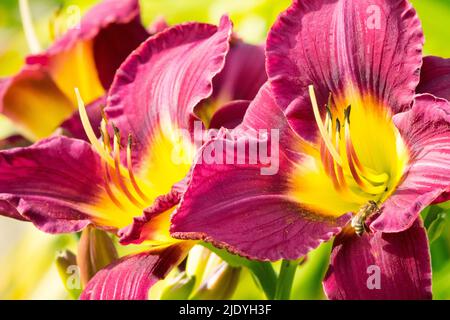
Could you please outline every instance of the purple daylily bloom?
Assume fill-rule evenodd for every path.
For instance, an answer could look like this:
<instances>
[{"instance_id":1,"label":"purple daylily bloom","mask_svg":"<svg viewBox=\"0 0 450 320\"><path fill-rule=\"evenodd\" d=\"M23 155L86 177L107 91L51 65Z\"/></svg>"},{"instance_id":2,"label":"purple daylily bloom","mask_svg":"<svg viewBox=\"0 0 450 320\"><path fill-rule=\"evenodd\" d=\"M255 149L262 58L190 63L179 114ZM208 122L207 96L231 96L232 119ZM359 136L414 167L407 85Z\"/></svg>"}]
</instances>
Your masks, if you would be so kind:
<instances>
[{"instance_id":1,"label":"purple daylily bloom","mask_svg":"<svg viewBox=\"0 0 450 320\"><path fill-rule=\"evenodd\" d=\"M110 88L105 109L100 121L100 138L91 125L89 111L85 108L77 89L80 121L67 120L66 127L83 129L89 143L79 139L58 136L43 140L30 147L14 149L0 152L0 213L13 218L30 221L43 231L51 233L77 232L90 224L121 236L121 243L143 243L144 252L122 258L96 274L89 282L82 295L82 299L146 299L149 288L183 260L195 242L175 240L169 234L170 216L184 191L185 181L197 147L193 139L194 121L202 122L199 114L209 114L216 123L233 122L243 118L228 113L226 106L204 111L215 103L207 105L200 103L212 95L231 90L221 83L229 83L230 79L241 80L233 56L229 56L232 27L231 21L225 15L218 26L199 23L188 23L168 28L145 41L127 58L118 71ZM227 103L239 98L252 99L259 88L251 88L243 97L231 91ZM259 47L251 47L240 43L232 46L238 55L241 45L260 57L264 54ZM265 75L264 59L260 59L260 73L255 72L254 84L265 81L259 74ZM187 161L173 161L173 150L178 150ZM225 80L214 87L213 79L219 74ZM179 130L189 133L187 139L180 139ZM213 114L220 109L223 116ZM208 128L207 117L203 126Z\"/></svg>"},{"instance_id":2,"label":"purple daylily bloom","mask_svg":"<svg viewBox=\"0 0 450 320\"><path fill-rule=\"evenodd\" d=\"M248 153L243 164L207 164L199 161L193 168L188 188L172 218L171 235L181 239L204 240L243 256L260 260L297 259L336 235L329 269L324 281L325 293L331 299L431 299L431 271L428 241L419 216L420 211L433 202L447 200L450 189L450 108L448 93L449 70L448 60L432 57L422 59L423 36L419 19L407 0L304 0L294 2L278 19L270 31L266 46L268 81L251 104L233 139L221 137L208 143L204 147L242 141L242 129L254 134L249 139L258 139L257 130L279 129L279 171L273 175L262 175L261 170L266 164L251 164ZM378 270L380 278L379 288L367 285L372 267Z\"/></svg>"},{"instance_id":3,"label":"purple daylily bloom","mask_svg":"<svg viewBox=\"0 0 450 320\"><path fill-rule=\"evenodd\" d=\"M120 65L131 52L150 35L141 23L139 4L138 0L105 0L87 12L78 25L69 30L55 41L49 48L42 53L26 57L25 65L19 73L9 78L0 81L0 111L16 124L20 133L31 141L35 141L50 136L68 117L76 118L77 105L73 92L73 87L79 87L84 99L97 106L101 105L95 102L103 97L110 86L116 71ZM74 136L86 138L82 132L67 132ZM99 114L101 109L89 106L91 113ZM69 125L66 130L73 128Z\"/></svg>"}]
</instances>

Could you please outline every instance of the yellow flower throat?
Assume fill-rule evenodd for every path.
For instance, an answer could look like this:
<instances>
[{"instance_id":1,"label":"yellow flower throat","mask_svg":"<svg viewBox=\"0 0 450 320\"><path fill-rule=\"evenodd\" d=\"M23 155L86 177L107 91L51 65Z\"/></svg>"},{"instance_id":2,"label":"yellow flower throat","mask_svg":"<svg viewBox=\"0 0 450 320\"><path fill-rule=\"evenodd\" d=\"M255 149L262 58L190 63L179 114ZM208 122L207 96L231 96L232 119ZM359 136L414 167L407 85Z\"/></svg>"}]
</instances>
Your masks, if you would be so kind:
<instances>
[{"instance_id":1,"label":"yellow flower throat","mask_svg":"<svg viewBox=\"0 0 450 320\"><path fill-rule=\"evenodd\" d=\"M321 117L313 86L309 86L309 94L314 115L320 135L317 144L313 151L307 151L308 155L304 161L297 165L291 176L291 194L303 205L325 216L339 216L348 212L356 212L370 201L379 204L386 200L396 187L402 176L408 160L408 152L393 122L389 109L382 106L370 97L360 97L351 90L345 95L346 99L333 98L330 94L326 108L325 120Z\"/></svg>"}]
</instances>

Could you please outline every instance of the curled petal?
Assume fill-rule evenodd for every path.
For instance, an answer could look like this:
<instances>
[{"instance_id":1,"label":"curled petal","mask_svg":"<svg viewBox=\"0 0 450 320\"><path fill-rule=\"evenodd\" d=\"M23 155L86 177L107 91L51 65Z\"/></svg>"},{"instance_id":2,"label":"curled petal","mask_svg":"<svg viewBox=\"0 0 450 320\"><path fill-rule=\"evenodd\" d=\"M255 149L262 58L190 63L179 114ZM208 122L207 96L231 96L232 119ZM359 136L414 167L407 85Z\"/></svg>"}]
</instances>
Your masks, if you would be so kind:
<instances>
[{"instance_id":1,"label":"curled petal","mask_svg":"<svg viewBox=\"0 0 450 320\"><path fill-rule=\"evenodd\" d=\"M342 109L360 99L367 105L373 103L391 108L393 112L398 112L410 107L419 78L419 71L422 61L423 32L416 13L407 0L386 1L382 0L296 0L286 12L282 13L270 31L267 42L267 70L277 103L284 109L295 129L307 139L313 139L316 125L309 115L311 111L308 95L307 85L314 85L318 100L319 106L324 106L331 91L335 105Z\"/></svg>"},{"instance_id":2,"label":"curled petal","mask_svg":"<svg viewBox=\"0 0 450 320\"><path fill-rule=\"evenodd\" d=\"M429 247L426 232L420 221L416 221L408 230L398 233L387 233L377 232L359 237L353 233L343 233L337 236L334 242L328 271L323 282L325 292L330 299L351 300L369 299L374 300L386 300L390 299L403 300L431 299L432 295L431 284L431 267Z\"/></svg>"},{"instance_id":3,"label":"curled petal","mask_svg":"<svg viewBox=\"0 0 450 320\"><path fill-rule=\"evenodd\" d=\"M260 129L279 130L279 152L271 150L274 163L279 160L279 169L272 172L266 170L269 166L259 161L250 165L250 153L246 153L244 158L235 157L231 163L207 163L206 152L212 145L222 160L226 155L225 146L233 140L220 137L206 144L201 151L202 157L194 166L189 186L172 218L171 232L174 237L184 239L199 239L207 241L241 255L252 258L265 260L294 259L298 258L339 232L349 219L348 214L340 217L325 216L308 209L289 194L289 175L296 163L305 156L298 151L298 144L302 143L300 138L290 129L282 112L275 103L271 95L269 86L264 86L249 108L243 123L237 130L248 128L250 132ZM247 150L253 142L254 136L247 140L242 136L238 136L238 142L232 146L238 149L244 145ZM274 134L268 139L276 139ZM224 150L219 151L220 144Z\"/></svg>"},{"instance_id":4,"label":"curled petal","mask_svg":"<svg viewBox=\"0 0 450 320\"><path fill-rule=\"evenodd\" d=\"M437 97L443 98L450 101L450 59L448 59L432 56L428 56L423 59L423 65L421 71L420 78L420 82L417 88L417 93L427 93L435 95Z\"/></svg>"},{"instance_id":5,"label":"curled petal","mask_svg":"<svg viewBox=\"0 0 450 320\"><path fill-rule=\"evenodd\" d=\"M405 230L414 222L421 211L437 199L450 191L450 102L425 94L416 97L414 105L411 110L395 115L394 120L402 137L409 149L410 160L402 181L393 194L383 205L382 212L372 223L371 227L376 230L386 232L397 232Z\"/></svg>"},{"instance_id":6,"label":"curled petal","mask_svg":"<svg viewBox=\"0 0 450 320\"><path fill-rule=\"evenodd\" d=\"M222 107L235 100L253 100L259 90L266 81L267 77L265 69L265 56L264 47L245 43L242 41L238 40L232 41L230 49L227 56L224 69L214 78L213 85L213 93L210 98L196 108L196 112L207 126L215 115L216 112L220 111Z\"/></svg>"},{"instance_id":7,"label":"curled petal","mask_svg":"<svg viewBox=\"0 0 450 320\"><path fill-rule=\"evenodd\" d=\"M206 24L190 23L172 27L150 38L134 51L119 70L112 86L105 111L110 122L118 128L125 146L127 137L131 135L133 141L132 150L132 163L139 176L157 186L159 195L168 193L173 185L184 178L188 171L195 151L191 135L196 117L193 112L195 106L202 100L210 96L212 92L212 79L223 68L228 50L232 25L228 17L223 17L218 27ZM184 157L178 164L173 159L172 154L175 149L180 150ZM172 173L169 177L166 172Z\"/></svg>"},{"instance_id":8,"label":"curled petal","mask_svg":"<svg viewBox=\"0 0 450 320\"><path fill-rule=\"evenodd\" d=\"M213 86L214 87L213 98L226 101L235 100L252 100L257 94L262 85L266 82L267 78L265 67L265 54L263 46L253 45L245 43L241 41L237 41L231 44L230 50L227 56L225 66L221 73L214 79Z\"/></svg>"},{"instance_id":9,"label":"curled petal","mask_svg":"<svg viewBox=\"0 0 450 320\"><path fill-rule=\"evenodd\" d=\"M154 249L150 251L124 257L98 272L90 281L80 297L83 300L144 300L148 299L148 290L157 282L165 278L168 273L184 259L192 244L188 242L185 242L163 248Z\"/></svg>"},{"instance_id":10,"label":"curled petal","mask_svg":"<svg viewBox=\"0 0 450 320\"><path fill-rule=\"evenodd\" d=\"M157 241L164 243L177 241L170 237L169 231L170 225L170 216L174 208L179 202L184 191L185 187L180 187L181 184L177 184L168 194L157 197L152 205L144 210L144 214L142 216L134 218L132 224L124 228L119 231L120 241L122 245L133 244L139 244L147 240L152 240L153 244Z\"/></svg>"}]
</instances>

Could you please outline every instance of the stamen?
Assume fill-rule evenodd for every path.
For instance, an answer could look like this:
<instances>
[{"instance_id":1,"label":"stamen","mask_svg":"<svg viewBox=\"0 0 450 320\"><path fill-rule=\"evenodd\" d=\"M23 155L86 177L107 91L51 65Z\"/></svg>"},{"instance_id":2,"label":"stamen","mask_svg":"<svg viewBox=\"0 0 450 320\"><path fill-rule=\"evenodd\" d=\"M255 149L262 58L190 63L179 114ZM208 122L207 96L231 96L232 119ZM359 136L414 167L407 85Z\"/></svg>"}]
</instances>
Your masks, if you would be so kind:
<instances>
[{"instance_id":1,"label":"stamen","mask_svg":"<svg viewBox=\"0 0 450 320\"><path fill-rule=\"evenodd\" d=\"M325 152L325 159L326 171L333 183L334 188L337 190L341 189L340 188L338 179L336 175L335 167L335 163L330 153L329 152ZM333 136L332 133L333 128L332 121L332 114L330 108L330 100L328 104L326 107L327 112L325 121L325 125L327 129L327 133L331 136Z\"/></svg>"},{"instance_id":2,"label":"stamen","mask_svg":"<svg viewBox=\"0 0 450 320\"><path fill-rule=\"evenodd\" d=\"M109 197L112 201L118 208L122 210L124 209L122 205L118 199L115 196L112 190L111 189L110 184L112 181L109 169L109 166L105 163L104 162L104 167L105 173L104 177L105 185L105 189Z\"/></svg>"},{"instance_id":3,"label":"stamen","mask_svg":"<svg viewBox=\"0 0 450 320\"><path fill-rule=\"evenodd\" d=\"M110 140L111 142L110 136L107 129L108 121L105 114L103 109L101 110L102 118L101 124L100 126L100 130L102 134L102 140L108 152L111 153L112 150L111 149Z\"/></svg>"},{"instance_id":4,"label":"stamen","mask_svg":"<svg viewBox=\"0 0 450 320\"><path fill-rule=\"evenodd\" d=\"M336 191L350 198L354 202L359 202L364 201L367 199L357 194L351 189L349 187L346 181L343 168L340 166L336 165L337 176L338 184L337 182L338 188L335 187ZM335 140L335 145L340 155L344 153L344 151L341 147L340 139L341 135L340 130L341 132L341 125L339 120L337 117L336 121ZM335 184L334 180L332 184Z\"/></svg>"},{"instance_id":5,"label":"stamen","mask_svg":"<svg viewBox=\"0 0 450 320\"><path fill-rule=\"evenodd\" d=\"M137 183L133 172L131 152L132 146L132 136L130 133L128 137L127 152L127 165L129 178L136 192L142 199L143 200L148 203L149 201L148 197L144 194Z\"/></svg>"},{"instance_id":6,"label":"stamen","mask_svg":"<svg viewBox=\"0 0 450 320\"><path fill-rule=\"evenodd\" d=\"M136 206L139 208L143 208L144 206L136 200L134 196L130 193L125 183L122 175L120 170L121 166L120 161L120 133L118 129L113 124L114 134L114 148L113 152L114 156L114 160L116 176L117 179L120 187L129 200Z\"/></svg>"},{"instance_id":7,"label":"stamen","mask_svg":"<svg viewBox=\"0 0 450 320\"><path fill-rule=\"evenodd\" d=\"M325 144L323 142L320 144L320 148L321 158L325 171L329 177L331 174L329 171L330 166L329 165L330 160L329 153L326 148ZM325 122L325 126L327 129L328 134L330 131L330 122L332 117L331 112L327 112ZM333 162L332 156L331 158L331 162Z\"/></svg>"},{"instance_id":8,"label":"stamen","mask_svg":"<svg viewBox=\"0 0 450 320\"><path fill-rule=\"evenodd\" d=\"M321 118L315 94L314 89L312 85L311 85L307 88L309 88L309 93L314 114L317 125L318 125L319 131L326 146L331 155L336 163L340 166L342 166L342 160L340 156L337 152L333 145L329 136L325 128Z\"/></svg>"},{"instance_id":9,"label":"stamen","mask_svg":"<svg viewBox=\"0 0 450 320\"><path fill-rule=\"evenodd\" d=\"M347 159L350 171L353 178L358 185L364 191L371 194L379 194L385 191L385 185L375 186L371 185L370 182L366 183L363 179L358 173L356 167L358 162L361 167L363 167L361 163L357 157L356 158L352 157L357 155L352 144L350 134L350 112L351 108L350 106L344 111L345 115L345 142Z\"/></svg>"},{"instance_id":10,"label":"stamen","mask_svg":"<svg viewBox=\"0 0 450 320\"><path fill-rule=\"evenodd\" d=\"M92 127L90 123L89 118L86 111L85 105L82 99L78 88L75 88L75 92L78 104L78 108L81 121L86 134L91 144L99 155L101 156L104 161L111 165L113 164L112 160L109 154L105 150L96 136Z\"/></svg>"},{"instance_id":11,"label":"stamen","mask_svg":"<svg viewBox=\"0 0 450 320\"><path fill-rule=\"evenodd\" d=\"M113 152L112 151L110 143L110 137L107 131L107 125L105 121L103 120L101 121L100 130L101 136L101 140L103 143L105 150L109 153Z\"/></svg>"},{"instance_id":12,"label":"stamen","mask_svg":"<svg viewBox=\"0 0 450 320\"><path fill-rule=\"evenodd\" d=\"M362 174L366 179L376 184L384 183L389 180L389 175L385 173L380 174L374 173L371 169L366 167L361 163L351 140L351 135L349 127L350 125L350 117L351 105L345 111L345 120L347 124L346 129L346 138L348 145L349 151L354 162L357 168Z\"/></svg>"}]
</instances>

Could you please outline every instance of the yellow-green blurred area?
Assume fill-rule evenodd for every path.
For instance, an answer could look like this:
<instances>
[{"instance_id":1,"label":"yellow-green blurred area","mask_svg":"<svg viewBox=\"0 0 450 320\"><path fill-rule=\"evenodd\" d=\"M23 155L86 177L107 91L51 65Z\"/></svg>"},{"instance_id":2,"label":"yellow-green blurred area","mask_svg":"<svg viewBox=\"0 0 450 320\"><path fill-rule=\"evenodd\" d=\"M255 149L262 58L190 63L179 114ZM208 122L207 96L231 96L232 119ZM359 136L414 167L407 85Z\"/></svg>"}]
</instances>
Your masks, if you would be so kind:
<instances>
[{"instance_id":1,"label":"yellow-green blurred area","mask_svg":"<svg viewBox=\"0 0 450 320\"><path fill-rule=\"evenodd\" d=\"M38 231L29 223L17 222L0 217L0 299L52 298L57 299L68 298L54 265L57 251L69 248L76 250L76 235L56 236L47 235ZM164 17L170 25L193 20L205 22L217 23L224 12L230 14L235 26L235 31L245 40L252 43L263 43L267 32L279 13L290 4L290 0L141 0L142 12L144 23L148 25L157 18ZM0 77L11 75L19 70L28 51L21 25L18 0L0 0ZM450 57L450 26L450 0L412 0L422 22L426 38L425 54ZM450 225L447 206L436 224L428 227L433 232L431 245L433 268L433 290L435 299L450 299ZM292 294L293 299L324 299L321 281L327 267L331 244L327 243L309 254L306 263L300 266L296 276ZM90 0L29 0L38 37L43 47L48 46L51 41L51 21L57 11L62 12L71 5L77 5L83 12L98 1ZM233 299L255 299L262 298L262 294L257 289L250 274L245 271ZM12 131L0 118L0 136ZM121 248L123 254L131 248Z\"/></svg>"},{"instance_id":2,"label":"yellow-green blurred area","mask_svg":"<svg viewBox=\"0 0 450 320\"><path fill-rule=\"evenodd\" d=\"M290 4L290 0L154 0L141 0L144 23L149 24L157 17L165 17L170 24L174 24L187 21L199 21L217 23L222 13L229 13L235 25L235 29L243 39L253 43L262 43L271 25L279 13ZM26 43L21 28L20 16L18 8L18 0L1 0L0 5L0 76L8 75L18 70L27 51ZM413 3L422 21L426 37L426 45L425 50L426 54L440 55L446 57L450 57L450 46L447 45L450 38L450 30L448 23L450 16L450 0L414 0ZM67 8L71 5L77 5L83 12L98 1L94 0L29 0L35 20L39 38L44 45L49 43L51 34L49 19L61 8Z\"/></svg>"}]
</instances>

